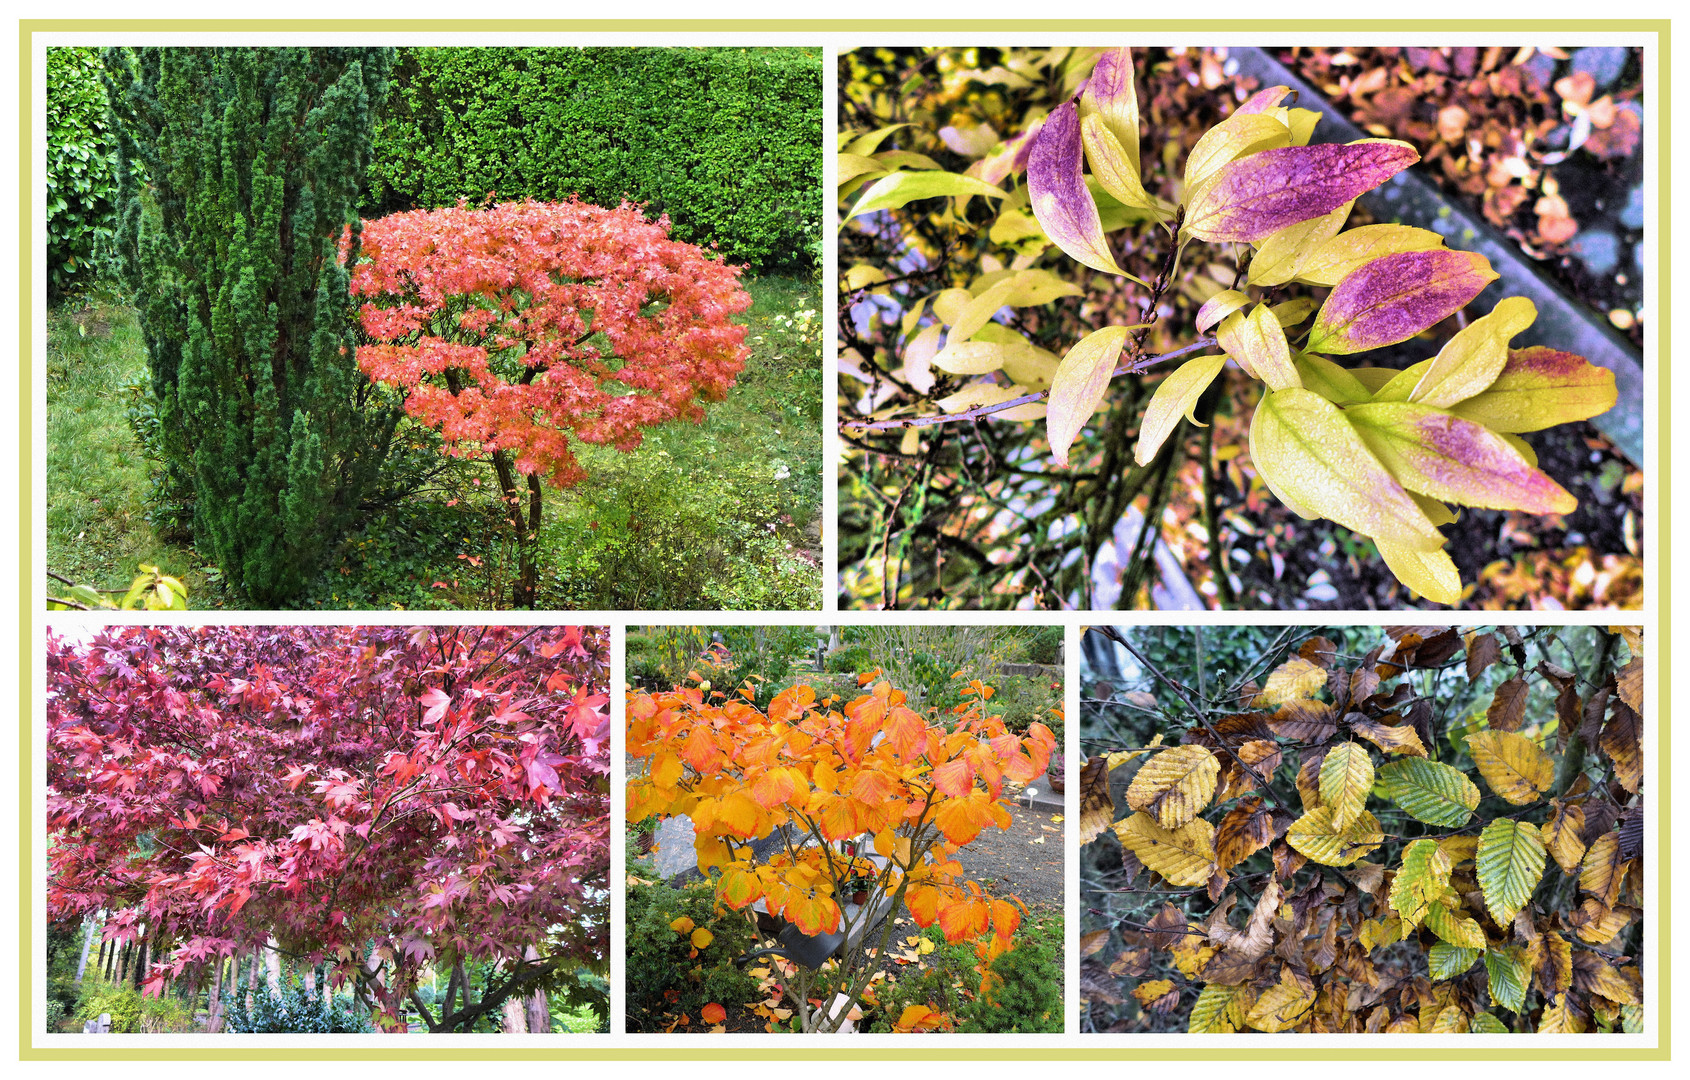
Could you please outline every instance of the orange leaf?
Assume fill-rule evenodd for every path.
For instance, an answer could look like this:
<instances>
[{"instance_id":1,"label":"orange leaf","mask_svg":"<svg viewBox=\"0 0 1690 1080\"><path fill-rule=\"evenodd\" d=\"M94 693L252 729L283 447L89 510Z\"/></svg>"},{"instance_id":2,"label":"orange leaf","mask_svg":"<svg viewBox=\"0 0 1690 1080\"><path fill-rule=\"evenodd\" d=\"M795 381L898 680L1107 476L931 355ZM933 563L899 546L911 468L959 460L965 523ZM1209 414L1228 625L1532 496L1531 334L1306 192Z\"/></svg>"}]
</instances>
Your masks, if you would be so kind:
<instances>
[{"instance_id":1,"label":"orange leaf","mask_svg":"<svg viewBox=\"0 0 1690 1080\"><path fill-rule=\"evenodd\" d=\"M681 753L682 759L696 771L702 774L707 775L718 770L726 763L727 759L715 739L713 732L707 724L700 723L694 728L684 744Z\"/></svg>"},{"instance_id":2,"label":"orange leaf","mask_svg":"<svg viewBox=\"0 0 1690 1080\"><path fill-rule=\"evenodd\" d=\"M726 1017L726 1010L721 1004L713 1002L705 1005L701 1011L701 1018L705 1022L713 1025L723 1023Z\"/></svg>"},{"instance_id":3,"label":"orange leaf","mask_svg":"<svg viewBox=\"0 0 1690 1080\"><path fill-rule=\"evenodd\" d=\"M932 779L938 790L944 794L960 799L967 796L973 790L974 770L966 757L960 757L939 766L932 771Z\"/></svg>"}]
</instances>

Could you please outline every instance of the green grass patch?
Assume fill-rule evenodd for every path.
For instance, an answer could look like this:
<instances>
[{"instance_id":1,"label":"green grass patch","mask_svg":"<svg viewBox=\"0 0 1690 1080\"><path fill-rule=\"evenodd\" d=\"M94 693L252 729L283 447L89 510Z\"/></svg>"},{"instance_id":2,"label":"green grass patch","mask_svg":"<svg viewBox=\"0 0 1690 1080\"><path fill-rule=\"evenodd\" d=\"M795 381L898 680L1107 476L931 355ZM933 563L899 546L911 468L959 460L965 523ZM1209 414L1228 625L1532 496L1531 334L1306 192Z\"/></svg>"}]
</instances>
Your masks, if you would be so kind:
<instances>
[{"instance_id":1,"label":"green grass patch","mask_svg":"<svg viewBox=\"0 0 1690 1080\"><path fill-rule=\"evenodd\" d=\"M754 303L743 316L751 358L727 400L708 406L702 423L673 423L648 430L640 448L631 453L577 444L588 478L574 489L547 492L541 540L539 605L551 609L799 609L820 607L821 411L821 320L817 285L806 279L764 277L745 281ZM48 314L48 567L68 578L126 589L138 562L154 563L188 583L192 607L237 606L189 546L162 541L147 517L153 469L141 456L126 414L134 396L124 388L145 383L147 358L133 311L106 298ZM368 516L347 536L297 606L306 609L483 609L508 607L517 556L495 499L492 472L483 462L454 463L419 493ZM401 430L402 439L426 452L427 432Z\"/></svg>"}]
</instances>

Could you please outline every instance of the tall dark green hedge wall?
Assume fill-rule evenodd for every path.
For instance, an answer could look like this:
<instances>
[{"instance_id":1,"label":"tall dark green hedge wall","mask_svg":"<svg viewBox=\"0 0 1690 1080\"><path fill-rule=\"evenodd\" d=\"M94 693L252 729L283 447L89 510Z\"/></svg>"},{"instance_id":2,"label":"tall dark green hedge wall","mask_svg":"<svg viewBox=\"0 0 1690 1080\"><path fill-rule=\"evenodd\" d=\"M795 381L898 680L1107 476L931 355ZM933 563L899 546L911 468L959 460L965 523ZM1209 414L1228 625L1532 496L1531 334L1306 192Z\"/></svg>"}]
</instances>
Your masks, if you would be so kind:
<instances>
[{"instance_id":1,"label":"tall dark green hedge wall","mask_svg":"<svg viewBox=\"0 0 1690 1080\"><path fill-rule=\"evenodd\" d=\"M819 260L822 183L822 77L819 50L793 48L444 48L401 49L391 91L378 121L371 194L378 212L451 205L460 200L572 197L610 207L625 199L646 203L650 214L669 213L676 238L703 245L717 244L729 260L765 270L812 266Z\"/></svg>"}]
</instances>

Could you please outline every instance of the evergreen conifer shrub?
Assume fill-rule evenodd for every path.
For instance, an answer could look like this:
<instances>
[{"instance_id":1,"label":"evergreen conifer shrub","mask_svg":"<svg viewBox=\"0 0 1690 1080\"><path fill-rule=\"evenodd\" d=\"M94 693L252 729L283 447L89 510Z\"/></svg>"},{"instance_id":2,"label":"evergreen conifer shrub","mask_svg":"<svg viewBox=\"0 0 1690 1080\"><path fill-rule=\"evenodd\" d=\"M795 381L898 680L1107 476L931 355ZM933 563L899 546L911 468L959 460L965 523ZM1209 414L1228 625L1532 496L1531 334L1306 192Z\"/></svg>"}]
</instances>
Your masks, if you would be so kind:
<instances>
[{"instance_id":1,"label":"evergreen conifer shrub","mask_svg":"<svg viewBox=\"0 0 1690 1080\"><path fill-rule=\"evenodd\" d=\"M358 508L359 497L384 458L398 415L358 371L347 267L358 258L358 187L370 163L373 110L385 96L392 50L376 48L158 48L108 50L109 93L119 135L118 254L123 281L135 298L147 347L169 484L192 500L195 543L250 600L263 604L283 603L297 592ZM345 265L336 246L349 225L353 233Z\"/></svg>"}]
</instances>

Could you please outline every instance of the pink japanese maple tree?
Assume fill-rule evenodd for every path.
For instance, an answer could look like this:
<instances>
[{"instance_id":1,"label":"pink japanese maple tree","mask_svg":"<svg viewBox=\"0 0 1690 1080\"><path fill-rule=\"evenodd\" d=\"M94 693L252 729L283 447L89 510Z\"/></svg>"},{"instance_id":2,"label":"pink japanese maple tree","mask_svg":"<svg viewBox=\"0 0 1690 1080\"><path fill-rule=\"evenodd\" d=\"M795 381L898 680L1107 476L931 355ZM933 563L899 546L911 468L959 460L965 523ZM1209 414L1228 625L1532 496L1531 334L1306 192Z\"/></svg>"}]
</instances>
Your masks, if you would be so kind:
<instances>
[{"instance_id":1,"label":"pink japanese maple tree","mask_svg":"<svg viewBox=\"0 0 1690 1080\"><path fill-rule=\"evenodd\" d=\"M730 318L751 304L738 282L739 270L668 236L668 220L647 221L632 204L610 210L575 201L554 204L526 201L477 209L461 206L396 214L363 223L361 260L352 269L351 292L364 300L360 320L370 342L357 350L360 367L369 378L403 392L408 415L441 433L448 454L489 458L522 556L513 596L516 606L534 606L537 574L535 551L543 507L542 480L563 488L585 478L570 439L634 450L645 427L676 419L702 420L702 402L723 399L745 362L744 329Z\"/></svg>"},{"instance_id":2,"label":"pink japanese maple tree","mask_svg":"<svg viewBox=\"0 0 1690 1080\"><path fill-rule=\"evenodd\" d=\"M401 1005L409 999L433 1030L464 1030L513 994L531 994L582 964L600 965L607 947L608 797L608 631L581 627L130 626L112 628L85 645L49 636L47 667L47 825L50 837L47 909L52 921L74 920L104 909L107 940L145 943L152 959L144 987L154 994L185 974L199 985L229 957L279 954L350 989L385 1029L402 1030ZM454 1011L450 992L437 1018L413 991L425 964L462 979L465 961L496 965L482 999Z\"/></svg>"}]
</instances>

